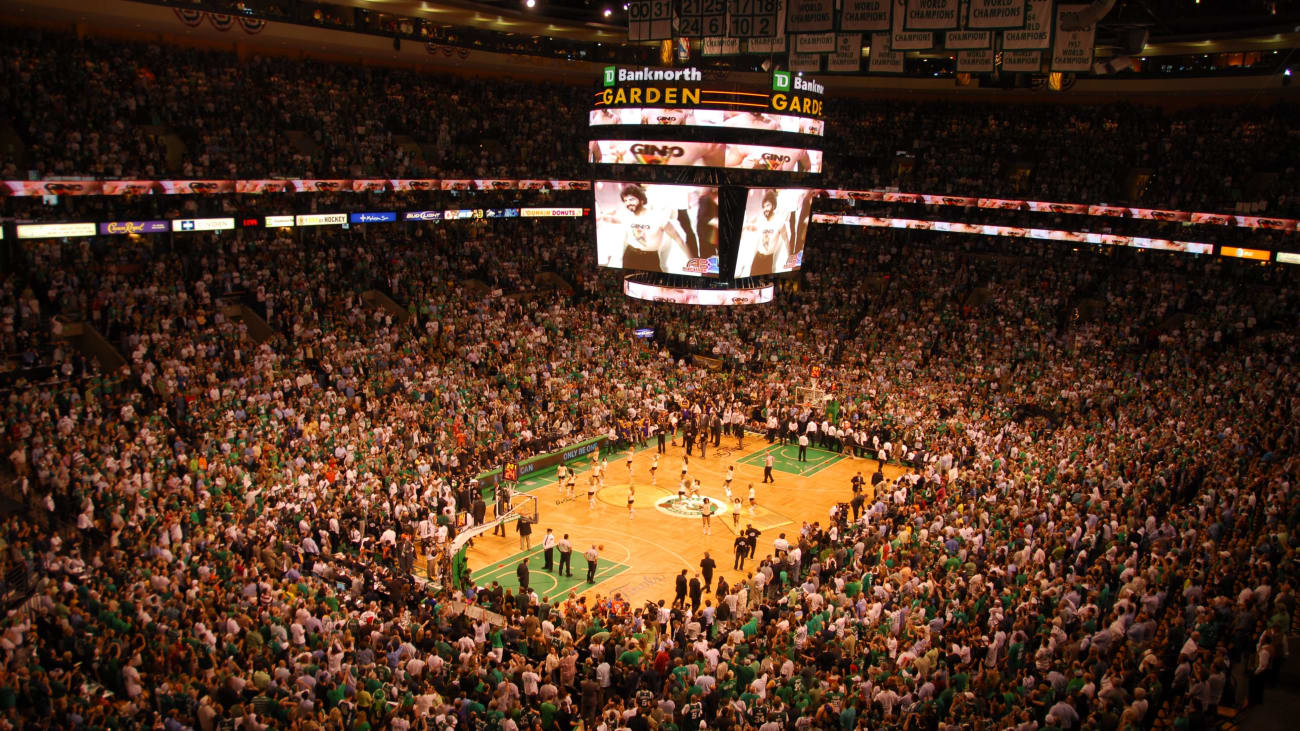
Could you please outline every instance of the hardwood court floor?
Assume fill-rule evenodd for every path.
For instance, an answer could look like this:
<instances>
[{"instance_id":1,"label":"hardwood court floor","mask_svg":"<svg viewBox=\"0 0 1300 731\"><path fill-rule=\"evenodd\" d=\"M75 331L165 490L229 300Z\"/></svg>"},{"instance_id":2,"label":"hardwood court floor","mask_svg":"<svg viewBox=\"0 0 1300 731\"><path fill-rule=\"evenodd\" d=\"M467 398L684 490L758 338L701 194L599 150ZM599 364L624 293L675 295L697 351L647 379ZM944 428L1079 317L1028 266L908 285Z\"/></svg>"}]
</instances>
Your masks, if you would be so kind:
<instances>
[{"instance_id":1,"label":"hardwood court floor","mask_svg":"<svg viewBox=\"0 0 1300 731\"><path fill-rule=\"evenodd\" d=\"M551 470L520 485L538 498L539 521L532 534L532 550L523 553L513 523L506 537L487 535L476 538L467 555L472 578L481 585L494 580L511 589L517 586L515 570L526 553L529 558L531 586L557 602L573 595L608 596L617 592L636 607L649 600L673 600L675 576L684 568L694 576L707 550L718 564L714 575L731 583L749 575L756 563L747 560L744 571L733 570L735 525L742 531L750 524L760 530L757 557L771 554L773 541L783 532L796 537L804 521L827 523L832 505L851 499L850 479L860 471L868 480L878 463L810 448L807 462L797 462L797 446L770 445L759 435L747 435L743 449L737 450L735 437L723 438L720 448L709 447L704 458L690 456L688 476L701 482L702 494L728 506L712 518L711 534L704 535L701 518L674 515L655 503L676 496L684 450L681 446L669 446L658 462L657 485L651 485L650 468L656 445L634 451L631 475L626 467L626 452L608 455L607 476L591 508L585 495L590 459L578 460L577 500L556 504L561 495ZM561 581L543 571L539 545L548 527L559 537L567 532L574 546L572 565L574 581ZM742 513L737 525L724 492L725 472L730 465L736 466L731 492L742 499ZM596 584L585 584L586 565L582 554L594 544L602 547ZM764 456L773 452L775 483L762 484ZM902 466L886 464L884 474L891 479L907 471ZM747 498L751 482L756 490L756 507L751 515ZM627 502L630 483L634 488L634 514L630 519Z\"/></svg>"}]
</instances>

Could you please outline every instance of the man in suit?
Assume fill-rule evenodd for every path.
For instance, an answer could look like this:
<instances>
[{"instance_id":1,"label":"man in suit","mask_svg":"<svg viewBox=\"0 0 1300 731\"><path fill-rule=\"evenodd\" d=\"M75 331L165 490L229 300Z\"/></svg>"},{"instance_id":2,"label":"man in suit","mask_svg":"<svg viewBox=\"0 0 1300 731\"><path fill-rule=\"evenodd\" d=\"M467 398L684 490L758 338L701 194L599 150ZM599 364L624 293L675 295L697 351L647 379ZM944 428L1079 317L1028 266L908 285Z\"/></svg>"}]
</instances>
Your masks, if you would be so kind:
<instances>
[{"instance_id":1,"label":"man in suit","mask_svg":"<svg viewBox=\"0 0 1300 731\"><path fill-rule=\"evenodd\" d=\"M717 563L710 556L709 552L706 551L700 565L704 582L703 586L706 591L710 589L714 572Z\"/></svg>"},{"instance_id":2,"label":"man in suit","mask_svg":"<svg viewBox=\"0 0 1300 731\"><path fill-rule=\"evenodd\" d=\"M673 604L674 607L683 606L687 595L688 589L687 570L683 568L675 580L675 598Z\"/></svg>"},{"instance_id":3,"label":"man in suit","mask_svg":"<svg viewBox=\"0 0 1300 731\"><path fill-rule=\"evenodd\" d=\"M525 556L517 567L516 572L521 592L527 592L529 585L529 575L528 560Z\"/></svg>"},{"instance_id":4,"label":"man in suit","mask_svg":"<svg viewBox=\"0 0 1300 731\"><path fill-rule=\"evenodd\" d=\"M559 551L559 565L557 573L562 574L568 577L572 576L571 566L572 546L568 534L564 534L561 540L556 544Z\"/></svg>"},{"instance_id":5,"label":"man in suit","mask_svg":"<svg viewBox=\"0 0 1300 731\"><path fill-rule=\"evenodd\" d=\"M554 536L551 528L547 528L546 533L542 541L544 564L543 569L549 573L553 571L553 559L554 549L557 542Z\"/></svg>"}]
</instances>

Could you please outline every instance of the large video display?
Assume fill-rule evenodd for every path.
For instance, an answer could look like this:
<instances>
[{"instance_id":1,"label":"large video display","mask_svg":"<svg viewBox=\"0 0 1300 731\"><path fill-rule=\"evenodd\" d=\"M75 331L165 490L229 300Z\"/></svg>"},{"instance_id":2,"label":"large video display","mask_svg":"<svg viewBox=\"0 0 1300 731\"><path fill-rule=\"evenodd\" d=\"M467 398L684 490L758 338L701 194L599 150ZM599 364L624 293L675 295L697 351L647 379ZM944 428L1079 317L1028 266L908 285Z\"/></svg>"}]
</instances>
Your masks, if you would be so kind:
<instances>
[{"instance_id":1,"label":"large video display","mask_svg":"<svg viewBox=\"0 0 1300 731\"><path fill-rule=\"evenodd\" d=\"M598 265L607 267L699 276L718 276L718 220L719 204L717 187L599 181L594 186Z\"/></svg>"},{"instance_id":2,"label":"large video display","mask_svg":"<svg viewBox=\"0 0 1300 731\"><path fill-rule=\"evenodd\" d=\"M822 169L823 152L819 150L744 144L724 144L705 142L650 140L594 140L589 143L589 162L605 164L631 164L673 166L721 167L743 169L820 173Z\"/></svg>"},{"instance_id":3,"label":"large video display","mask_svg":"<svg viewBox=\"0 0 1300 731\"><path fill-rule=\"evenodd\" d=\"M589 111L589 126L620 125L642 125L720 127L760 130L771 130L820 136L824 135L825 124L823 120L789 115L727 110L637 107L633 108L605 108Z\"/></svg>"},{"instance_id":4,"label":"large video display","mask_svg":"<svg viewBox=\"0 0 1300 731\"><path fill-rule=\"evenodd\" d=\"M735 277L759 276L793 271L801 267L807 232L815 190L804 189L756 188L748 192L736 258Z\"/></svg>"}]
</instances>

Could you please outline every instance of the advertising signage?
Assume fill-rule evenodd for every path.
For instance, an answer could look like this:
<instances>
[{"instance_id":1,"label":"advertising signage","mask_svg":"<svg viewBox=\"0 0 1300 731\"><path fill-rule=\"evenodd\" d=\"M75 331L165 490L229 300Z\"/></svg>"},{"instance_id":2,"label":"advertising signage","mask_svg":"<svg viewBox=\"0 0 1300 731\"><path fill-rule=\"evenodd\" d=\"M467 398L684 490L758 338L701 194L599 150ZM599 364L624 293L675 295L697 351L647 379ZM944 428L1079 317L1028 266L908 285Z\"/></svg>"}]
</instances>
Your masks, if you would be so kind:
<instances>
[{"instance_id":1,"label":"advertising signage","mask_svg":"<svg viewBox=\"0 0 1300 731\"><path fill-rule=\"evenodd\" d=\"M55 223L51 224L21 224L16 226L16 234L18 239L35 239L92 236L96 235L96 227L94 223Z\"/></svg>"},{"instance_id":2,"label":"advertising signage","mask_svg":"<svg viewBox=\"0 0 1300 731\"><path fill-rule=\"evenodd\" d=\"M403 220L408 221L441 221L443 218L443 211L438 210L434 211L411 211L404 214Z\"/></svg>"},{"instance_id":3,"label":"advertising signage","mask_svg":"<svg viewBox=\"0 0 1300 731\"><path fill-rule=\"evenodd\" d=\"M297 215L295 219L297 226L343 225L348 223L348 214L344 213L332 213L330 214L309 214Z\"/></svg>"},{"instance_id":4,"label":"advertising signage","mask_svg":"<svg viewBox=\"0 0 1300 731\"><path fill-rule=\"evenodd\" d=\"M179 232L194 232L209 231L230 230L235 228L234 217L228 218L179 219L173 222L173 230Z\"/></svg>"},{"instance_id":5,"label":"advertising signage","mask_svg":"<svg viewBox=\"0 0 1300 731\"><path fill-rule=\"evenodd\" d=\"M142 234L164 233L171 230L170 222L165 220L153 220L151 221L134 221L102 222L98 224L98 234L103 235Z\"/></svg>"},{"instance_id":6,"label":"advertising signage","mask_svg":"<svg viewBox=\"0 0 1300 731\"><path fill-rule=\"evenodd\" d=\"M398 215L394 212L364 212L362 213L353 213L349 215L349 219L350 223L378 223L395 222Z\"/></svg>"}]
</instances>

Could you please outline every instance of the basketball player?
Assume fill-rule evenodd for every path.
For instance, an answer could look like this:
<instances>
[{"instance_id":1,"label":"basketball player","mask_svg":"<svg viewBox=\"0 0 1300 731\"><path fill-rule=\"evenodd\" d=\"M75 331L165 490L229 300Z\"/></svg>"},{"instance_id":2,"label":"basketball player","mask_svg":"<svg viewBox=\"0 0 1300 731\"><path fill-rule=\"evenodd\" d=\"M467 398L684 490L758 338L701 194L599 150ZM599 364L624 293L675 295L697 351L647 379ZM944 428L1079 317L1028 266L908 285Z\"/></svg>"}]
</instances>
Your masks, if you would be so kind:
<instances>
[{"instance_id":1,"label":"basketball player","mask_svg":"<svg viewBox=\"0 0 1300 731\"><path fill-rule=\"evenodd\" d=\"M616 244L604 247L601 266L649 271L674 272L680 269L676 264L689 258L684 238L676 226L677 210L663 210L650 206L646 188L637 184L623 185L620 194L623 210L613 209L602 215L597 225L620 227L624 228L621 247Z\"/></svg>"},{"instance_id":2,"label":"basketball player","mask_svg":"<svg viewBox=\"0 0 1300 731\"><path fill-rule=\"evenodd\" d=\"M741 277L771 274L775 272L777 262L784 262L783 253L788 252L790 235L787 216L778 215L776 190L769 189L763 192L758 215L748 218L743 227L741 237L741 251L738 255L736 276Z\"/></svg>"}]
</instances>

